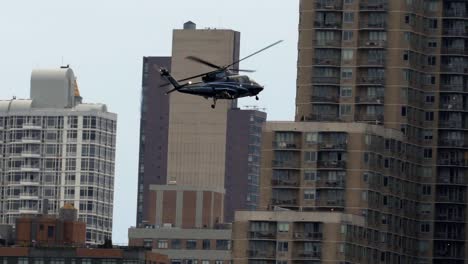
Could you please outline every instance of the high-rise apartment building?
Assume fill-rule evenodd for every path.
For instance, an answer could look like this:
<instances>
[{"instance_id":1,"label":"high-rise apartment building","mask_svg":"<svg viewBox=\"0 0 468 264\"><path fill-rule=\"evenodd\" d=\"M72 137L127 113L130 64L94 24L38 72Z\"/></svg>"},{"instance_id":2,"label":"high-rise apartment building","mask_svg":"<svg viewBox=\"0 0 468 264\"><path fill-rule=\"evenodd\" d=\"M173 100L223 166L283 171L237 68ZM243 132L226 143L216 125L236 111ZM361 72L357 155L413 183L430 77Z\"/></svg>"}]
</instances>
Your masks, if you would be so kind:
<instances>
[{"instance_id":1,"label":"high-rise apartment building","mask_svg":"<svg viewBox=\"0 0 468 264\"><path fill-rule=\"evenodd\" d=\"M79 220L87 223L86 239L87 243L101 243L107 238L111 238L112 226L116 125L116 114L108 112L106 105L82 103L73 71L66 66L59 69L41 70L33 70L31 78L31 99L22 100L14 98L10 100L0 101L0 187L0 220L4 223L15 225L15 219L22 214L35 214L48 212L57 215L60 209L65 203L72 204L77 208Z\"/></svg>"},{"instance_id":2,"label":"high-rise apartment building","mask_svg":"<svg viewBox=\"0 0 468 264\"><path fill-rule=\"evenodd\" d=\"M313 259L307 257L316 247L306 238L302 249L308 253L279 258L286 261L310 261L309 263L466 263L468 249L466 243L467 182L466 179L468 164L467 134L466 132L468 119L467 96L468 91L468 2L459 0L300 0L296 122L318 124L321 126L316 128L304 126L300 132L270 124L265 133L262 154L271 156L262 158L261 192L266 194L261 204L272 210L276 206L298 211L324 212L324 210L364 217L363 225L342 221L342 238L333 240L341 245L335 255L329 254L329 248L321 248L323 259L315 254ZM287 222L283 216L279 220L274 238L268 238L279 243L286 223L293 233L301 220ZM366 143L356 146L352 130L356 123L365 123L367 127L360 133ZM285 253L304 242L283 240L276 248ZM239 214L238 221L276 221L273 219L255 219L258 215ZM346 143L346 147L326 147L329 140ZM308 151L307 140L318 141L317 150ZM251 231L268 227L250 222ZM276 258L246 257L252 261L271 260ZM329 127L338 120L344 127ZM251 234L249 244L253 248L255 235ZM327 242L326 231L321 239ZM368 131L381 130L376 135ZM267 134L272 133L275 136L266 139ZM314 187L310 187L307 182L314 182ZM255 247L260 249L270 242ZM322 221L325 227L327 220Z\"/></svg>"},{"instance_id":3,"label":"high-rise apartment building","mask_svg":"<svg viewBox=\"0 0 468 264\"><path fill-rule=\"evenodd\" d=\"M157 70L161 67L171 70L171 57L144 57L142 71L141 113L140 120L140 137L139 154L138 177L137 216L136 223L140 225L147 222L149 218L149 211L148 209L155 206L150 197L150 191L149 186L152 184L167 185L167 161L169 114L169 96L165 94L166 90L160 86L167 83L160 75Z\"/></svg>"},{"instance_id":4,"label":"high-rise apartment building","mask_svg":"<svg viewBox=\"0 0 468 264\"><path fill-rule=\"evenodd\" d=\"M261 111L257 108L247 109L234 108L228 111L226 156L225 179L225 188L226 192L224 204L224 214L226 222L233 222L234 218L234 212L237 210L256 210L259 202L259 188L261 153L261 146L262 126L266 121L266 113Z\"/></svg>"}]
</instances>

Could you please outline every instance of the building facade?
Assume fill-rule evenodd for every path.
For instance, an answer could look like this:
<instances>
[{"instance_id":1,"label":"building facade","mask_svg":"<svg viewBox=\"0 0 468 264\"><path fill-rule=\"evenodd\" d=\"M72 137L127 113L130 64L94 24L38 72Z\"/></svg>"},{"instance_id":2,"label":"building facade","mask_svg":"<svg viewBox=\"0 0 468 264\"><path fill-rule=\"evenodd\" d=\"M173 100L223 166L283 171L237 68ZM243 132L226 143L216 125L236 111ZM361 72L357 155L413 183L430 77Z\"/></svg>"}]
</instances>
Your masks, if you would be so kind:
<instances>
[{"instance_id":1,"label":"building facade","mask_svg":"<svg viewBox=\"0 0 468 264\"><path fill-rule=\"evenodd\" d=\"M233 108L228 111L227 123L226 156L226 165L225 188L226 192L225 199L224 214L226 222L233 222L234 218L234 212L237 210L256 210L259 199L259 188L261 151L261 130L262 126L266 121L266 113L256 109L245 109Z\"/></svg>"},{"instance_id":2,"label":"building facade","mask_svg":"<svg viewBox=\"0 0 468 264\"><path fill-rule=\"evenodd\" d=\"M261 212L250 215L239 213L234 226L234 237L238 237L236 227L249 220L249 234L241 233L241 237L248 237L248 246L239 244L248 250L240 253L238 261L263 262L276 261L318 263L466 263L467 254L466 209L466 180L468 153L465 142L467 71L467 14L468 2L455 0L432 1L380 0L371 1L341 0L301 0L300 5L296 110L296 124L268 123L263 134L260 208L266 210L292 210L291 214L307 211L312 215L320 215L324 210L364 217L363 226L352 223L341 223L342 236L334 241L340 244L339 251L329 255L330 248L321 247L321 255L315 254L316 246L308 245L308 253L295 255L297 241L281 241L280 233L285 231L285 220L295 233L295 223L276 215L262 216ZM271 241L277 242L276 249L286 253L287 258L278 255L258 256L248 253L257 248L264 252L272 246ZM268 230L269 236L259 238L254 232ZM320 240L327 241L327 235L324 231ZM239 242L234 239L234 251ZM277 227L274 236L269 233ZM329 221L325 219L322 224L326 226ZM255 224L255 220L268 223Z\"/></svg>"},{"instance_id":3,"label":"building facade","mask_svg":"<svg viewBox=\"0 0 468 264\"><path fill-rule=\"evenodd\" d=\"M240 33L232 30L197 29L194 23L186 22L183 29L176 29L173 33L172 57L145 57L143 61L143 80L141 116L139 176L137 207L137 226L160 226L164 224L187 228L211 227L215 224L224 222L224 207L227 143L228 111L236 106L236 100L219 100L216 109L211 109L210 102L201 97L177 93L165 94L169 87L163 85L168 82L162 79L157 69L164 67L170 70L172 75L177 79L210 71L208 67L186 59L187 56L196 56L207 60L218 65L228 65L239 58Z\"/></svg>"},{"instance_id":4,"label":"building facade","mask_svg":"<svg viewBox=\"0 0 468 264\"><path fill-rule=\"evenodd\" d=\"M168 227L152 229L153 228L130 228L128 233L129 237L129 246L134 247L144 247L150 249L155 253L166 255L172 264L194 264L198 263L203 264L229 264L231 261L231 230L230 226L226 226L218 225L216 229L206 228L199 228L195 229L185 228L186 229Z\"/></svg>"},{"instance_id":5,"label":"building facade","mask_svg":"<svg viewBox=\"0 0 468 264\"><path fill-rule=\"evenodd\" d=\"M78 210L79 219L87 224L86 241L90 243L100 243L111 236L112 226L116 128L116 115L107 111L105 104L82 104L73 72L69 67L49 70L34 70L31 79L31 99L23 100L16 99L0 101L0 146L2 155L0 159L0 181L1 195L0 218L3 223L15 224L15 219L22 214L36 214L46 211L52 214L58 214L58 210L66 203L73 204Z\"/></svg>"},{"instance_id":6,"label":"building facade","mask_svg":"<svg viewBox=\"0 0 468 264\"><path fill-rule=\"evenodd\" d=\"M140 127L140 138L139 153L138 176L137 217L136 222L138 227L150 219L149 210L155 206L151 203L149 185L154 184L163 185L167 184L167 163L169 112L169 95L165 94L165 87L159 87L168 82L162 78L157 70L161 67L171 70L171 57L144 57L142 71L142 85Z\"/></svg>"}]
</instances>

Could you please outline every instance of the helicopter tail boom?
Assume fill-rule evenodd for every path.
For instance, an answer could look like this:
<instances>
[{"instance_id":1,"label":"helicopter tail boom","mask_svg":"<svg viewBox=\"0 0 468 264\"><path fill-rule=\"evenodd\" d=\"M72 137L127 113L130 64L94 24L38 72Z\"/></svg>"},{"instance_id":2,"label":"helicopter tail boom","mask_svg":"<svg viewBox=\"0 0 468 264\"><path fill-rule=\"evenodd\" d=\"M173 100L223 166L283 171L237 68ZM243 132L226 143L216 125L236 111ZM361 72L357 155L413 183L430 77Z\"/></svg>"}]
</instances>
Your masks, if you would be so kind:
<instances>
[{"instance_id":1,"label":"helicopter tail boom","mask_svg":"<svg viewBox=\"0 0 468 264\"><path fill-rule=\"evenodd\" d=\"M171 93L175 91L176 91L185 86L186 85L180 85L178 81L175 79L173 77L167 69L163 68L162 68L159 70L161 75L162 76L168 80L168 81L175 87L166 93L167 94Z\"/></svg>"}]
</instances>

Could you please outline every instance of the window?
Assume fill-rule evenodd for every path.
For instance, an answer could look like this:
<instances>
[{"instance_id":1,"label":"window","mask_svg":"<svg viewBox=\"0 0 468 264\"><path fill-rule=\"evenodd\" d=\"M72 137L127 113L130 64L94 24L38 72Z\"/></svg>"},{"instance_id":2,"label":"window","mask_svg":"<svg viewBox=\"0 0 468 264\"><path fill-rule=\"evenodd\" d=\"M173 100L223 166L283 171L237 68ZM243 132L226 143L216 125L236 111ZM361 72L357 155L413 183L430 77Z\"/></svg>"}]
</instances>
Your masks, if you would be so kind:
<instances>
[{"instance_id":1,"label":"window","mask_svg":"<svg viewBox=\"0 0 468 264\"><path fill-rule=\"evenodd\" d=\"M54 226L48 226L47 230L48 238L53 238L54 236Z\"/></svg>"},{"instance_id":2,"label":"window","mask_svg":"<svg viewBox=\"0 0 468 264\"><path fill-rule=\"evenodd\" d=\"M152 248L153 240L151 239L144 239L143 247L144 246L146 248Z\"/></svg>"},{"instance_id":3,"label":"window","mask_svg":"<svg viewBox=\"0 0 468 264\"><path fill-rule=\"evenodd\" d=\"M168 241L166 240L159 240L158 243L158 248L163 249L167 249L168 247Z\"/></svg>"},{"instance_id":4,"label":"window","mask_svg":"<svg viewBox=\"0 0 468 264\"><path fill-rule=\"evenodd\" d=\"M351 79L353 74L353 70L350 68L343 68L341 72L341 78L347 80Z\"/></svg>"},{"instance_id":5,"label":"window","mask_svg":"<svg viewBox=\"0 0 468 264\"><path fill-rule=\"evenodd\" d=\"M343 31L343 41L351 41L353 38L353 31Z\"/></svg>"},{"instance_id":6,"label":"window","mask_svg":"<svg viewBox=\"0 0 468 264\"><path fill-rule=\"evenodd\" d=\"M432 158L432 149L424 149L424 158Z\"/></svg>"},{"instance_id":7,"label":"window","mask_svg":"<svg viewBox=\"0 0 468 264\"><path fill-rule=\"evenodd\" d=\"M428 56L427 59L427 64L432 66L436 65L436 57L434 56Z\"/></svg>"},{"instance_id":8,"label":"window","mask_svg":"<svg viewBox=\"0 0 468 264\"><path fill-rule=\"evenodd\" d=\"M431 29L437 29L438 26L437 19L428 19L428 27Z\"/></svg>"},{"instance_id":9,"label":"window","mask_svg":"<svg viewBox=\"0 0 468 264\"><path fill-rule=\"evenodd\" d=\"M433 40L429 40L427 44L428 47L431 48L436 48L437 46L437 41Z\"/></svg>"},{"instance_id":10,"label":"window","mask_svg":"<svg viewBox=\"0 0 468 264\"><path fill-rule=\"evenodd\" d=\"M426 233L430 232L430 224L428 223L421 223L420 226L420 231L424 233Z\"/></svg>"},{"instance_id":11,"label":"window","mask_svg":"<svg viewBox=\"0 0 468 264\"><path fill-rule=\"evenodd\" d=\"M202 249L207 250L211 249L211 240L205 239L202 241Z\"/></svg>"},{"instance_id":12,"label":"window","mask_svg":"<svg viewBox=\"0 0 468 264\"><path fill-rule=\"evenodd\" d=\"M352 87L350 86L344 86L340 87L340 96L343 97L351 97L352 95Z\"/></svg>"},{"instance_id":13,"label":"window","mask_svg":"<svg viewBox=\"0 0 468 264\"><path fill-rule=\"evenodd\" d=\"M305 151L304 154L304 161L307 162L315 162L316 160L316 152L309 151Z\"/></svg>"},{"instance_id":14,"label":"window","mask_svg":"<svg viewBox=\"0 0 468 264\"><path fill-rule=\"evenodd\" d=\"M308 143L315 143L317 142L318 134L315 132L308 132L310 133L306 133L305 137L305 141Z\"/></svg>"},{"instance_id":15,"label":"window","mask_svg":"<svg viewBox=\"0 0 468 264\"><path fill-rule=\"evenodd\" d=\"M28 258L24 258L20 257L19 259L18 257L18 262L16 263L21 264L28 264L28 260L29 262Z\"/></svg>"},{"instance_id":16,"label":"window","mask_svg":"<svg viewBox=\"0 0 468 264\"><path fill-rule=\"evenodd\" d=\"M342 116L351 115L351 105L349 104L340 104L339 109L340 107L340 115Z\"/></svg>"},{"instance_id":17,"label":"window","mask_svg":"<svg viewBox=\"0 0 468 264\"><path fill-rule=\"evenodd\" d=\"M433 138L433 131L431 130L423 130L424 141L425 140L432 140Z\"/></svg>"},{"instance_id":18,"label":"window","mask_svg":"<svg viewBox=\"0 0 468 264\"><path fill-rule=\"evenodd\" d=\"M354 21L354 13L350 12L344 12L343 18L343 22L346 23L353 23Z\"/></svg>"},{"instance_id":19,"label":"window","mask_svg":"<svg viewBox=\"0 0 468 264\"><path fill-rule=\"evenodd\" d=\"M343 49L342 52L342 60L345 61L349 61L353 59L354 55L354 50L350 49Z\"/></svg>"},{"instance_id":20,"label":"window","mask_svg":"<svg viewBox=\"0 0 468 264\"><path fill-rule=\"evenodd\" d=\"M435 96L433 94L429 94L425 96L425 102L428 103L434 103L435 101Z\"/></svg>"},{"instance_id":21,"label":"window","mask_svg":"<svg viewBox=\"0 0 468 264\"><path fill-rule=\"evenodd\" d=\"M315 181L316 177L316 173L315 171L307 170L305 171L304 172L304 180L307 181Z\"/></svg>"},{"instance_id":22,"label":"window","mask_svg":"<svg viewBox=\"0 0 468 264\"><path fill-rule=\"evenodd\" d=\"M353 0L344 0L344 4L352 4L353 2Z\"/></svg>"},{"instance_id":23,"label":"window","mask_svg":"<svg viewBox=\"0 0 468 264\"><path fill-rule=\"evenodd\" d=\"M425 195L431 195L431 186L429 185L422 185L422 194Z\"/></svg>"},{"instance_id":24,"label":"window","mask_svg":"<svg viewBox=\"0 0 468 264\"><path fill-rule=\"evenodd\" d=\"M187 240L186 243L186 248L189 249L196 249L197 245L197 241L195 240Z\"/></svg>"},{"instance_id":25,"label":"window","mask_svg":"<svg viewBox=\"0 0 468 264\"><path fill-rule=\"evenodd\" d=\"M433 121L434 119L434 112L426 112L425 115L425 120L428 121Z\"/></svg>"},{"instance_id":26,"label":"window","mask_svg":"<svg viewBox=\"0 0 468 264\"><path fill-rule=\"evenodd\" d=\"M288 242L282 241L278 241L277 246L277 251L280 252L287 252L288 250Z\"/></svg>"},{"instance_id":27,"label":"window","mask_svg":"<svg viewBox=\"0 0 468 264\"><path fill-rule=\"evenodd\" d=\"M401 109L401 116L406 116L407 114L407 110L406 106L402 106Z\"/></svg>"},{"instance_id":28,"label":"window","mask_svg":"<svg viewBox=\"0 0 468 264\"><path fill-rule=\"evenodd\" d=\"M404 61L408 61L409 59L409 51L404 51L403 54L403 59Z\"/></svg>"},{"instance_id":29,"label":"window","mask_svg":"<svg viewBox=\"0 0 468 264\"><path fill-rule=\"evenodd\" d=\"M305 189L304 192L304 199L307 200L314 200L316 195L316 193L315 189Z\"/></svg>"},{"instance_id":30,"label":"window","mask_svg":"<svg viewBox=\"0 0 468 264\"><path fill-rule=\"evenodd\" d=\"M180 249L181 247L181 243L180 239L173 239L175 240L171 240L171 249Z\"/></svg>"},{"instance_id":31,"label":"window","mask_svg":"<svg viewBox=\"0 0 468 264\"><path fill-rule=\"evenodd\" d=\"M216 250L230 250L230 241L228 240L216 240Z\"/></svg>"},{"instance_id":32,"label":"window","mask_svg":"<svg viewBox=\"0 0 468 264\"><path fill-rule=\"evenodd\" d=\"M289 223L278 223L278 232L289 232Z\"/></svg>"}]
</instances>

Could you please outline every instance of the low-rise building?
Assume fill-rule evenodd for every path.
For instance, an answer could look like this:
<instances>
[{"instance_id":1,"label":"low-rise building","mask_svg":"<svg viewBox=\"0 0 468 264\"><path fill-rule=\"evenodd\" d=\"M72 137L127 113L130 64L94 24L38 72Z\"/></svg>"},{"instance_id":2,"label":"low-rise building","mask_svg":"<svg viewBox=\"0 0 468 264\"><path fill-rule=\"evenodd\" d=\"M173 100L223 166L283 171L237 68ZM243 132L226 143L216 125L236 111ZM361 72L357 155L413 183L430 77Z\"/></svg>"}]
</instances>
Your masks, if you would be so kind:
<instances>
[{"instance_id":1,"label":"low-rise building","mask_svg":"<svg viewBox=\"0 0 468 264\"><path fill-rule=\"evenodd\" d=\"M129 246L151 248L153 252L161 254L167 255L172 264L194 264L198 263L205 264L226 264L231 261L231 229L229 224L225 226L217 226L219 229L198 228L200 229L187 229L168 227L144 228L130 228L128 233L129 239Z\"/></svg>"}]
</instances>

